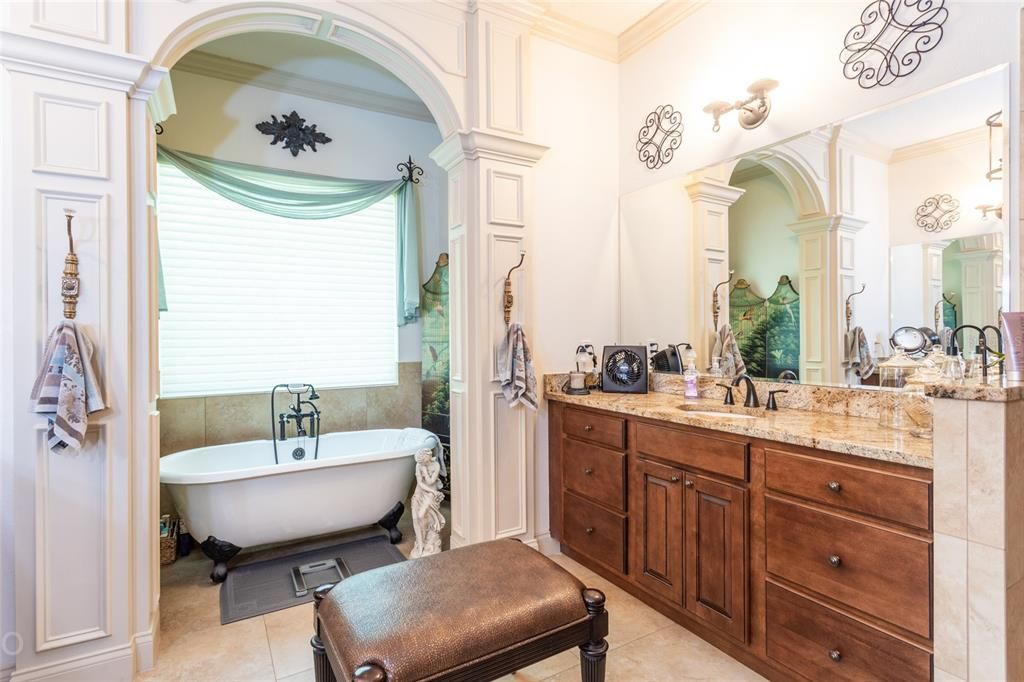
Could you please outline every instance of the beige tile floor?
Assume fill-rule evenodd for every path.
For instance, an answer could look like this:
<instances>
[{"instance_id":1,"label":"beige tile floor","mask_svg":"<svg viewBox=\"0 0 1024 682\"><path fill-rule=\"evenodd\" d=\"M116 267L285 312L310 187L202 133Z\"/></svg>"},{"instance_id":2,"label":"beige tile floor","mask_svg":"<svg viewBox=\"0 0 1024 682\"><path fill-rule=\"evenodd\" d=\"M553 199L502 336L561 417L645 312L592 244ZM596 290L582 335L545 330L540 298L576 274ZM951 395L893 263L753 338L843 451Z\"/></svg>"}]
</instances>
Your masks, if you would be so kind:
<instances>
[{"instance_id":1,"label":"beige tile floor","mask_svg":"<svg viewBox=\"0 0 1024 682\"><path fill-rule=\"evenodd\" d=\"M313 674L309 640L312 630L312 604L303 605L223 626L219 624L218 588L208 582L209 563L198 551L162 570L161 635L156 668L137 677L139 681L236 682L313 682ZM579 577L585 584L605 591L610 619L609 650L607 666L607 682L667 682L701 680L728 681L762 680L762 677L604 579L566 557L558 556L553 559ZM502 682L574 681L580 679L578 651L574 648L504 678ZM407 540L400 545L406 553L411 547Z\"/></svg>"}]
</instances>

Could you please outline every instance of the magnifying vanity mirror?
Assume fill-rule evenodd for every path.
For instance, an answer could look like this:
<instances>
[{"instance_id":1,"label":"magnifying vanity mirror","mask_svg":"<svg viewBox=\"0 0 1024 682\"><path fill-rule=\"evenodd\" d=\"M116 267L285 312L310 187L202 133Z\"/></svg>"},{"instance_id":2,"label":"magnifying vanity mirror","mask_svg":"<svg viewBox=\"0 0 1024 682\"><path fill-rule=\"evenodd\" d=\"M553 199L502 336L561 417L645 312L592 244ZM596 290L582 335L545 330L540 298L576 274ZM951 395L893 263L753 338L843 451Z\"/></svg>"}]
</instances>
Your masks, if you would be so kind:
<instances>
[{"instance_id":1,"label":"magnifying vanity mirror","mask_svg":"<svg viewBox=\"0 0 1024 682\"><path fill-rule=\"evenodd\" d=\"M861 379L850 345L860 339L877 364L892 354L895 346L923 342L926 353L948 327L998 325L999 311L1010 309L1009 160L1009 139L1016 133L1009 103L1009 73L1005 67L942 86L889 107L860 115L622 196L620 210L621 341L644 345L655 341L663 348L685 340L697 351L700 367L710 367L719 327L728 324L751 377L816 384L874 385L878 375ZM976 340L966 331L960 337L960 348L973 348Z\"/></svg>"}]
</instances>

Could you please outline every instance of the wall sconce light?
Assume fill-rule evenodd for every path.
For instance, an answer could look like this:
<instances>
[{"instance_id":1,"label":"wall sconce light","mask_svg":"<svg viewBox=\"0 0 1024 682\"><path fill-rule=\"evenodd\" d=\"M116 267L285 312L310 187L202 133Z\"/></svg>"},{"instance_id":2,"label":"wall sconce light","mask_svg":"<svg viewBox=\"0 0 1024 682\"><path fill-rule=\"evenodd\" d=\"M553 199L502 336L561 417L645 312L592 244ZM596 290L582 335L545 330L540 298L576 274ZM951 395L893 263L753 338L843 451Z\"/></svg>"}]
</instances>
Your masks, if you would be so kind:
<instances>
[{"instance_id":1,"label":"wall sconce light","mask_svg":"<svg viewBox=\"0 0 1024 682\"><path fill-rule=\"evenodd\" d=\"M751 84L747 89L751 96L744 100L738 100L731 104L724 101L715 101L704 107L703 111L712 115L715 119L712 128L714 132L720 131L720 116L735 110L741 127L749 130L757 127L765 121L771 109L771 103L767 93L775 89L778 85L777 81L769 79L761 79Z\"/></svg>"},{"instance_id":2,"label":"wall sconce light","mask_svg":"<svg viewBox=\"0 0 1024 682\"><path fill-rule=\"evenodd\" d=\"M986 118L986 124L988 128L988 135L989 169L986 175L986 179L990 181L1002 179L1003 164L1003 160L1001 156L994 162L994 155L993 140L995 128L1002 128L1003 126L1000 120L1003 111L999 111Z\"/></svg>"},{"instance_id":3,"label":"wall sconce light","mask_svg":"<svg viewBox=\"0 0 1024 682\"><path fill-rule=\"evenodd\" d=\"M983 220L988 218L988 213L993 213L997 219L1002 219L1003 215L1003 206L1001 205L982 204L977 206L977 210L981 211Z\"/></svg>"}]
</instances>

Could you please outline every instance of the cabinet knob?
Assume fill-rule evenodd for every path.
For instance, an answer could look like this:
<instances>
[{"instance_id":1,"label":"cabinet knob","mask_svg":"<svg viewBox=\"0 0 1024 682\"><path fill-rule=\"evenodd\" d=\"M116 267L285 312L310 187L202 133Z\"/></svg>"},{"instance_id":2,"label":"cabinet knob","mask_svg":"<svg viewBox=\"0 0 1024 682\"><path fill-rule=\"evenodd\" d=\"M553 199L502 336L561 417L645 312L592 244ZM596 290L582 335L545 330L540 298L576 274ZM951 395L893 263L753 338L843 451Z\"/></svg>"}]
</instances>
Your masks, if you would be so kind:
<instances>
[{"instance_id":1,"label":"cabinet knob","mask_svg":"<svg viewBox=\"0 0 1024 682\"><path fill-rule=\"evenodd\" d=\"M593 426L589 424L588 424L584 426L584 430L585 432L589 432L593 430Z\"/></svg>"},{"instance_id":2,"label":"cabinet knob","mask_svg":"<svg viewBox=\"0 0 1024 682\"><path fill-rule=\"evenodd\" d=\"M585 529L585 533L589 535L592 534L593 534L595 529L592 527L588 527Z\"/></svg>"},{"instance_id":3,"label":"cabinet knob","mask_svg":"<svg viewBox=\"0 0 1024 682\"><path fill-rule=\"evenodd\" d=\"M842 656L841 652L837 649L831 649L828 653L830 659L834 662L838 662L841 660Z\"/></svg>"},{"instance_id":4,"label":"cabinet knob","mask_svg":"<svg viewBox=\"0 0 1024 682\"><path fill-rule=\"evenodd\" d=\"M681 479L677 476L671 476L670 478L670 482L675 483L679 482L680 480Z\"/></svg>"},{"instance_id":5,"label":"cabinet knob","mask_svg":"<svg viewBox=\"0 0 1024 682\"><path fill-rule=\"evenodd\" d=\"M829 556L828 561L829 565L835 568L841 567L842 562L841 558L838 554L833 554Z\"/></svg>"},{"instance_id":6,"label":"cabinet knob","mask_svg":"<svg viewBox=\"0 0 1024 682\"><path fill-rule=\"evenodd\" d=\"M593 473L593 469L590 467L586 467L584 470L584 474L586 475L590 475Z\"/></svg>"},{"instance_id":7,"label":"cabinet knob","mask_svg":"<svg viewBox=\"0 0 1024 682\"><path fill-rule=\"evenodd\" d=\"M694 483L693 481L688 479L689 480L686 480L684 485L688 488L692 488L694 487Z\"/></svg>"},{"instance_id":8,"label":"cabinet knob","mask_svg":"<svg viewBox=\"0 0 1024 682\"><path fill-rule=\"evenodd\" d=\"M833 480L827 482L827 487L831 492L836 493L840 492L841 488L840 482Z\"/></svg>"}]
</instances>

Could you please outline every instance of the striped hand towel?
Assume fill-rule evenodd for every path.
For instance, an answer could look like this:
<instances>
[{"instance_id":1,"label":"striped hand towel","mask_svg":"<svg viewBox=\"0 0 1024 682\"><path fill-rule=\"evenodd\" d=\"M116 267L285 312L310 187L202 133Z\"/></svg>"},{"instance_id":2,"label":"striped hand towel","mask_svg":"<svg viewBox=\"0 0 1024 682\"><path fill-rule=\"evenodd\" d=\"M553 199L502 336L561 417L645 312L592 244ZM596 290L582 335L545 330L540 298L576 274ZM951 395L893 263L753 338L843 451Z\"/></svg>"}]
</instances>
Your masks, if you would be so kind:
<instances>
[{"instance_id":1,"label":"striped hand towel","mask_svg":"<svg viewBox=\"0 0 1024 682\"><path fill-rule=\"evenodd\" d=\"M504 396L510 408L521 403L532 409L537 410L537 387L531 352L522 326L518 323L512 323L508 328L498 355L498 374Z\"/></svg>"},{"instance_id":2,"label":"striped hand towel","mask_svg":"<svg viewBox=\"0 0 1024 682\"><path fill-rule=\"evenodd\" d=\"M34 412L49 415L47 436L49 449L55 452L68 448L75 450L81 449L85 436L89 414L103 409L105 405L92 366L93 346L72 320L65 319L53 330L47 342L44 364L33 388L31 397L34 402Z\"/></svg>"}]
</instances>

